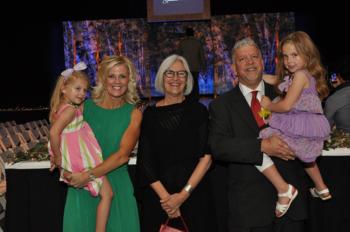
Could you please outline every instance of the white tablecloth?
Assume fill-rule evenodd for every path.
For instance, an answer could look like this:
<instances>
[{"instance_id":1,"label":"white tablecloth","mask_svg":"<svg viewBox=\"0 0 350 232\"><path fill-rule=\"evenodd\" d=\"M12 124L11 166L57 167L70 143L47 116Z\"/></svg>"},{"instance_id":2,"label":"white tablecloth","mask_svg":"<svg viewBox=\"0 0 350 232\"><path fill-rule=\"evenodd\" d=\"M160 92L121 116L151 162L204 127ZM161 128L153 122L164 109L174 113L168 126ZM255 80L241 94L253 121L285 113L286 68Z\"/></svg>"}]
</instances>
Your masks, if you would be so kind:
<instances>
[{"instance_id":1,"label":"white tablecloth","mask_svg":"<svg viewBox=\"0 0 350 232\"><path fill-rule=\"evenodd\" d=\"M50 168L50 162L48 161L42 161L38 162L30 161L24 161L20 162L12 164L7 164L6 162L5 167L7 169L46 169Z\"/></svg>"},{"instance_id":2,"label":"white tablecloth","mask_svg":"<svg viewBox=\"0 0 350 232\"><path fill-rule=\"evenodd\" d=\"M12 164L5 164L5 168L8 169L46 169L50 168L50 162L48 161L42 161L38 162L30 161L22 161L24 162L20 162ZM136 157L131 157L129 160L128 164L131 165L136 165Z\"/></svg>"},{"instance_id":3,"label":"white tablecloth","mask_svg":"<svg viewBox=\"0 0 350 232\"><path fill-rule=\"evenodd\" d=\"M350 148L339 148L335 149L331 149L327 151L325 150L322 151L322 156L350 156Z\"/></svg>"},{"instance_id":4,"label":"white tablecloth","mask_svg":"<svg viewBox=\"0 0 350 232\"><path fill-rule=\"evenodd\" d=\"M13 164L7 164L5 165L6 169L46 169L50 168L50 162L48 161L35 162L31 161L23 161L25 162L21 162ZM339 148L335 149L331 149L327 151L325 150L322 151L322 156L350 156L350 148ZM131 165L136 165L137 158L132 156L129 160L128 164Z\"/></svg>"}]
</instances>

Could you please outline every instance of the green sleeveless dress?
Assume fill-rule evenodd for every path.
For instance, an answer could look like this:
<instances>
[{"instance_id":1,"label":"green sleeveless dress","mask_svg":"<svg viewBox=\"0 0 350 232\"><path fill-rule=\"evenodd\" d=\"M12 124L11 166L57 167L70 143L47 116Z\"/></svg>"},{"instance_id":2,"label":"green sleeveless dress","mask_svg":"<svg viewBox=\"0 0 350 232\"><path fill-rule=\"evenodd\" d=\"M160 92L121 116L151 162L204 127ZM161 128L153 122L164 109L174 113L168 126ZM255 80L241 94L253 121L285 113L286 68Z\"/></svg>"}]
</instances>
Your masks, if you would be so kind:
<instances>
[{"instance_id":1,"label":"green sleeveless dress","mask_svg":"<svg viewBox=\"0 0 350 232\"><path fill-rule=\"evenodd\" d=\"M104 160L119 149L120 141L130 122L131 113L134 108L132 104L127 103L119 108L110 110L99 107L91 100L87 100L84 105L84 118L88 123L92 129L102 150ZM127 163L107 174L107 176L113 190L114 195L111 206L107 228L107 232L139 232L139 221L136 201L134 197L134 191L127 169ZM75 232L79 231L90 232L95 232L96 215L96 211L99 199L91 196L87 190L69 187L67 194L64 216L63 232Z\"/></svg>"}]
</instances>

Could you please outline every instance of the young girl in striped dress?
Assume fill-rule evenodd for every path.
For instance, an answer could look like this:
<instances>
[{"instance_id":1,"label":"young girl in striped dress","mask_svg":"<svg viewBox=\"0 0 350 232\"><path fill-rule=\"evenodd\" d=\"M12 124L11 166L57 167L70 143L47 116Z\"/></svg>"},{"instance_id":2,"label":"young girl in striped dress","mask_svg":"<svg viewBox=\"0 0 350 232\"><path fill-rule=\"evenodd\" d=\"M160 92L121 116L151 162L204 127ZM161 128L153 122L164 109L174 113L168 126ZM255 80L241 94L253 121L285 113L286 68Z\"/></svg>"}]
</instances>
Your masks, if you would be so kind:
<instances>
[{"instance_id":1,"label":"young girl in striped dress","mask_svg":"<svg viewBox=\"0 0 350 232\"><path fill-rule=\"evenodd\" d=\"M61 172L60 180L69 183L65 177L69 176L69 173L89 170L102 163L102 151L90 127L83 119L83 105L89 85L89 80L86 74L82 70L86 69L86 65L82 62L75 65L73 69L68 69L62 72L58 80L51 99L51 105L50 118L51 126L50 133L49 150L51 157L52 169L56 167L60 168ZM110 206L113 194L111 187L106 177L95 178L91 173L89 182L84 188L94 197L100 196L100 201L97 208L96 225L96 231L101 232L105 230L109 214Z\"/></svg>"}]
</instances>

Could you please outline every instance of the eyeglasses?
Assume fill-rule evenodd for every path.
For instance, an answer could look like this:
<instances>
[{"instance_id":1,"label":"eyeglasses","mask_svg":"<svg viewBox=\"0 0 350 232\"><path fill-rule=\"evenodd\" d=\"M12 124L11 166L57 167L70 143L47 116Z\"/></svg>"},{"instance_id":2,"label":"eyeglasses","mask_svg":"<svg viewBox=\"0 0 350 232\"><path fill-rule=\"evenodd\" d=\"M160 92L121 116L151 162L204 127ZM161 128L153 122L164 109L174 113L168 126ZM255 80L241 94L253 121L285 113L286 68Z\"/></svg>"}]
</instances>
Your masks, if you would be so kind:
<instances>
[{"instance_id":1,"label":"eyeglasses","mask_svg":"<svg viewBox=\"0 0 350 232\"><path fill-rule=\"evenodd\" d=\"M167 70L164 72L164 76L168 78L175 78L176 75L179 78L183 79L187 77L188 76L188 72L185 70L175 71L171 70Z\"/></svg>"}]
</instances>

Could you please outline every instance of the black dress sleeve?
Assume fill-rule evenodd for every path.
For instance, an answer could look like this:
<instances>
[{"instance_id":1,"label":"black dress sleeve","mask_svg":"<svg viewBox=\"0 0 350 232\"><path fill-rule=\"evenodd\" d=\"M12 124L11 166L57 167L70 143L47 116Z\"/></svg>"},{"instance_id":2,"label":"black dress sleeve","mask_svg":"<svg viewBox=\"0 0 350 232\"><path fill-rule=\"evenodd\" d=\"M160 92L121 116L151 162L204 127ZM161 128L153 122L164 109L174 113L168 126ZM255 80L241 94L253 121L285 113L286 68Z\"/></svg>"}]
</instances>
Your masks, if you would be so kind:
<instances>
[{"instance_id":1,"label":"black dress sleeve","mask_svg":"<svg viewBox=\"0 0 350 232\"><path fill-rule=\"evenodd\" d=\"M154 162L156 162L152 156L151 142L152 130L152 111L152 107L148 107L144 112L143 118L141 126L141 131L139 141L137 157L136 176L137 183L139 187L142 187L150 184L158 180L158 178L154 167L156 166Z\"/></svg>"}]
</instances>

